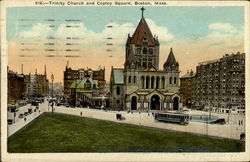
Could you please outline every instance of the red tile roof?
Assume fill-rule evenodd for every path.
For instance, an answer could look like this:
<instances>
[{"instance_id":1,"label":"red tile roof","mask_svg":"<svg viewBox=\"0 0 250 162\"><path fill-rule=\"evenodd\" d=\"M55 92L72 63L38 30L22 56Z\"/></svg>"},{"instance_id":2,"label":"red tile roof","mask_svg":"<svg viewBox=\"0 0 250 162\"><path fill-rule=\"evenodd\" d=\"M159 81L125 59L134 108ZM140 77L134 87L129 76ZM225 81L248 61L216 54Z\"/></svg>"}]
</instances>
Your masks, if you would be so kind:
<instances>
[{"instance_id":1,"label":"red tile roof","mask_svg":"<svg viewBox=\"0 0 250 162\"><path fill-rule=\"evenodd\" d=\"M131 43L137 45L142 45L143 39L145 37L146 37L148 41L148 45L150 46L154 46L156 43L154 38L144 18L142 17L133 35L131 39Z\"/></svg>"}]
</instances>

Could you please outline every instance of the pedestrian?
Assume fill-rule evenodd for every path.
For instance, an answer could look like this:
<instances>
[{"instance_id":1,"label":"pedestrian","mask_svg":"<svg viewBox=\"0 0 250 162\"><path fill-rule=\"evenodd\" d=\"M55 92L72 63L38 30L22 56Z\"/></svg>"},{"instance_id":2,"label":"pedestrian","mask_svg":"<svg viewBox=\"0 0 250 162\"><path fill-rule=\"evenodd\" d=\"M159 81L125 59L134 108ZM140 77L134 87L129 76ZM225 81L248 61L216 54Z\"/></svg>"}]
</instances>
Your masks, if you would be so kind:
<instances>
[{"instance_id":1,"label":"pedestrian","mask_svg":"<svg viewBox=\"0 0 250 162\"><path fill-rule=\"evenodd\" d=\"M39 109L39 113L40 115L40 111Z\"/></svg>"},{"instance_id":2,"label":"pedestrian","mask_svg":"<svg viewBox=\"0 0 250 162\"><path fill-rule=\"evenodd\" d=\"M25 123L26 121L26 116L24 119Z\"/></svg>"},{"instance_id":3,"label":"pedestrian","mask_svg":"<svg viewBox=\"0 0 250 162\"><path fill-rule=\"evenodd\" d=\"M80 116L82 116L82 112L81 111Z\"/></svg>"},{"instance_id":4,"label":"pedestrian","mask_svg":"<svg viewBox=\"0 0 250 162\"><path fill-rule=\"evenodd\" d=\"M180 146L179 151L179 152L183 152L183 150Z\"/></svg>"}]
</instances>

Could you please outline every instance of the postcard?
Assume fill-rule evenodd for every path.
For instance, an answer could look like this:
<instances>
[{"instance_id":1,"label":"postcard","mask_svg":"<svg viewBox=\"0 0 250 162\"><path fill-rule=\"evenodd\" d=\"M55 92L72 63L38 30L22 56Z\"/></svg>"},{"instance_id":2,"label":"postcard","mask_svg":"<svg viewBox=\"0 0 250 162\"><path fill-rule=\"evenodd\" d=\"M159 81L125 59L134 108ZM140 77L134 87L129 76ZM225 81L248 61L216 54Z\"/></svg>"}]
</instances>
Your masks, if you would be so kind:
<instances>
[{"instance_id":1,"label":"postcard","mask_svg":"<svg viewBox=\"0 0 250 162\"><path fill-rule=\"evenodd\" d=\"M229 2L153 1L90 1L51 0L41 1L1 1L1 161L161 161L249 161L249 73L249 2Z\"/></svg>"}]
</instances>

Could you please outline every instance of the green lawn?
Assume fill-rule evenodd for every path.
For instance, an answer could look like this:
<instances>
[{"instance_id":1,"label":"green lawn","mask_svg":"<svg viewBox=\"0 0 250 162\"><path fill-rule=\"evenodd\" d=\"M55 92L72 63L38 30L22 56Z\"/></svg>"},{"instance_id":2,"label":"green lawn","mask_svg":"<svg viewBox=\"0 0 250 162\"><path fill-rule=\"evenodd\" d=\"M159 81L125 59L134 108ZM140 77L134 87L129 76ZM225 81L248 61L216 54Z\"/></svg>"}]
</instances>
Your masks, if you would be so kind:
<instances>
[{"instance_id":1,"label":"green lawn","mask_svg":"<svg viewBox=\"0 0 250 162\"><path fill-rule=\"evenodd\" d=\"M184 152L203 152L207 151L218 152L235 152L244 151L244 142L222 139L209 138L204 136L198 136L182 133L169 132L161 130L128 125L104 121L78 117L56 114L45 114L44 116L38 118L34 122L10 137L8 139L8 152L18 153L51 152L144 152L142 151L151 152L178 152L180 146Z\"/></svg>"}]
</instances>

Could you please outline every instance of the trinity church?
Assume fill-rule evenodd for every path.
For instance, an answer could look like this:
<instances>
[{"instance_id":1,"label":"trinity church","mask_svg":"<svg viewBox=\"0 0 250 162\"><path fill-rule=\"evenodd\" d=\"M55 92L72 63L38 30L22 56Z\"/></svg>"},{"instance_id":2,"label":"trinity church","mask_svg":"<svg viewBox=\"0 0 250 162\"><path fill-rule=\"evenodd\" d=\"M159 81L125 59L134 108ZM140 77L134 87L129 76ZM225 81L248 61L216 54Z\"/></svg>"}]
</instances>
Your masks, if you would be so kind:
<instances>
[{"instance_id":1,"label":"trinity church","mask_svg":"<svg viewBox=\"0 0 250 162\"><path fill-rule=\"evenodd\" d=\"M141 8L142 12L142 16L140 21L135 31L131 37L129 34L126 43L125 59L124 68L116 68L112 67L111 71L110 84L110 105L113 110L136 110L140 111L155 110L178 110L182 108L182 105L180 101L179 88L179 65L175 58L172 48L171 48L167 58L163 66L163 70L159 70L159 50L160 44L157 36L153 36L147 23L143 16L144 8Z\"/></svg>"}]
</instances>

